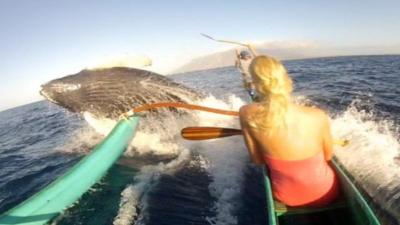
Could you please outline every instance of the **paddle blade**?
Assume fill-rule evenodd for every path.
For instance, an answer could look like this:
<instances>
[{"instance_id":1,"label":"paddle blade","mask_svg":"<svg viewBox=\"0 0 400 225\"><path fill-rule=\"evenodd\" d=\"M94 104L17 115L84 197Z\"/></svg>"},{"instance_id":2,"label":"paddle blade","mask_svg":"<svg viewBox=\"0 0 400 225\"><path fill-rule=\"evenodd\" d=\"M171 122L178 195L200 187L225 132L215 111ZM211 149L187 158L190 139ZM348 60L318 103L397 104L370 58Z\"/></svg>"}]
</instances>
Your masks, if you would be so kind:
<instances>
[{"instance_id":1,"label":"paddle blade","mask_svg":"<svg viewBox=\"0 0 400 225\"><path fill-rule=\"evenodd\" d=\"M212 40L217 41L217 40L210 36L206 34L202 33L199 34L207 38Z\"/></svg>"},{"instance_id":2,"label":"paddle blade","mask_svg":"<svg viewBox=\"0 0 400 225\"><path fill-rule=\"evenodd\" d=\"M212 139L231 136L236 135L241 135L242 131L238 129L227 128L211 127L187 127L183 129L182 128L181 133L182 137L188 140L203 140Z\"/></svg>"},{"instance_id":3,"label":"paddle blade","mask_svg":"<svg viewBox=\"0 0 400 225\"><path fill-rule=\"evenodd\" d=\"M337 139L339 140L334 140L334 144L338 145L342 147L346 147L350 142L349 140L343 139Z\"/></svg>"}]
</instances>

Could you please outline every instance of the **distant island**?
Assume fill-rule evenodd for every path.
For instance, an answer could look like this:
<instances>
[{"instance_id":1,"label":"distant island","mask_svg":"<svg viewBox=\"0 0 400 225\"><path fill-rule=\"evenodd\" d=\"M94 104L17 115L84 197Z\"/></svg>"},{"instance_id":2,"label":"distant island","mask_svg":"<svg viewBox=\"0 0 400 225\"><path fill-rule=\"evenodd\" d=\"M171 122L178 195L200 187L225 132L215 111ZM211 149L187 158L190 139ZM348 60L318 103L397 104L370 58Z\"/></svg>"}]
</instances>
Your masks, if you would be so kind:
<instances>
[{"instance_id":1,"label":"distant island","mask_svg":"<svg viewBox=\"0 0 400 225\"><path fill-rule=\"evenodd\" d=\"M371 46L347 47L339 47L335 46L329 47L320 47L312 43L303 42L295 42L275 41L273 42L266 42L262 44L255 45L258 54L266 54L277 58L281 60L299 59L310 58L333 56L364 55L399 54L398 49L400 49L400 45L398 46L377 47ZM234 65L235 57L235 48L206 55L200 57L194 58L187 63L169 72L169 74L174 74L202 70L231 66ZM237 48L242 50L245 48Z\"/></svg>"}]
</instances>

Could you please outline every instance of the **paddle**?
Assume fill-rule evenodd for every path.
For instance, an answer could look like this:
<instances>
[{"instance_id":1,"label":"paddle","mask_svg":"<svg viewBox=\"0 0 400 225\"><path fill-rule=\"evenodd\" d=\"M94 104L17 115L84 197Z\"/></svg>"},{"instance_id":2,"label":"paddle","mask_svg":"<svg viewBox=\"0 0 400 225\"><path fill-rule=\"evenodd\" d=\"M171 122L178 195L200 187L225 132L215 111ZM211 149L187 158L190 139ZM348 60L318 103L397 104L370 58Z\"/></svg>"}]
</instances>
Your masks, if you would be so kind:
<instances>
[{"instance_id":1,"label":"paddle","mask_svg":"<svg viewBox=\"0 0 400 225\"><path fill-rule=\"evenodd\" d=\"M228 128L212 127L186 127L181 130L181 136L186 139L189 140L203 140L212 139L231 136L237 135L241 135L242 131L239 129Z\"/></svg>"},{"instance_id":2,"label":"paddle","mask_svg":"<svg viewBox=\"0 0 400 225\"><path fill-rule=\"evenodd\" d=\"M186 127L181 130L181 136L184 138L188 140L203 140L212 139L231 136L238 135L242 135L242 130L238 129L229 128L211 127ZM334 144L338 145L343 147L349 144L349 140L334 140Z\"/></svg>"},{"instance_id":3,"label":"paddle","mask_svg":"<svg viewBox=\"0 0 400 225\"><path fill-rule=\"evenodd\" d=\"M228 43L231 44L243 46L248 48L254 57L258 55L257 54L255 50L252 45L239 42L235 41L227 40L222 40L216 39L206 34L202 33L199 34L211 40L218 42Z\"/></svg>"}]
</instances>

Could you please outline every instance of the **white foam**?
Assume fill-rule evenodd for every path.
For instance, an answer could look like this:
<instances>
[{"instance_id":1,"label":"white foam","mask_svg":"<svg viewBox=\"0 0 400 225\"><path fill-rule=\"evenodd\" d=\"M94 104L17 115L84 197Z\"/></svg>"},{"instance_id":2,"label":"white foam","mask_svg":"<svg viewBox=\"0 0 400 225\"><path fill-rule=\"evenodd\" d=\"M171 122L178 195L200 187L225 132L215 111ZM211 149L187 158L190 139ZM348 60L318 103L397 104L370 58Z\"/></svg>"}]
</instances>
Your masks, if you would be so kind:
<instances>
[{"instance_id":1,"label":"white foam","mask_svg":"<svg viewBox=\"0 0 400 225\"><path fill-rule=\"evenodd\" d=\"M332 129L333 133L337 139L350 139L350 144L344 148L337 148L335 153L338 158L373 199L382 207L397 218L400 218L400 212L397 208L399 203L398 194L396 199L396 191L400 190L400 169L394 160L399 156L400 150L400 145L394 133L392 133L393 123L387 120L374 121L374 114L357 110L353 103L345 112L335 117L332 122Z\"/></svg>"},{"instance_id":2,"label":"white foam","mask_svg":"<svg viewBox=\"0 0 400 225\"><path fill-rule=\"evenodd\" d=\"M100 119L95 117L95 116L88 112L83 112L83 116L90 126L94 128L98 133L103 135L106 136L113 128L116 125L117 121L105 118Z\"/></svg>"},{"instance_id":3,"label":"white foam","mask_svg":"<svg viewBox=\"0 0 400 225\"><path fill-rule=\"evenodd\" d=\"M92 128L88 126L83 126L73 132L64 143L63 145L59 146L56 147L58 151L59 151L70 154L86 154L90 152L96 144L97 144L101 142L104 136L99 134Z\"/></svg>"},{"instance_id":4,"label":"white foam","mask_svg":"<svg viewBox=\"0 0 400 225\"><path fill-rule=\"evenodd\" d=\"M211 224L237 224L236 211L239 206L239 201L238 197L241 191L243 180L243 170L248 160L248 155L241 136L203 141L192 144L191 148L196 148L199 154L206 158L207 162L203 164L213 179L209 187L210 194L217 199L213 206L217 216L211 218L207 218ZM197 112L201 126L239 127L239 122L238 117L220 115L203 112ZM237 97L231 96L228 103L223 102L211 96L198 103L206 106L229 110L237 110L245 103Z\"/></svg>"}]
</instances>

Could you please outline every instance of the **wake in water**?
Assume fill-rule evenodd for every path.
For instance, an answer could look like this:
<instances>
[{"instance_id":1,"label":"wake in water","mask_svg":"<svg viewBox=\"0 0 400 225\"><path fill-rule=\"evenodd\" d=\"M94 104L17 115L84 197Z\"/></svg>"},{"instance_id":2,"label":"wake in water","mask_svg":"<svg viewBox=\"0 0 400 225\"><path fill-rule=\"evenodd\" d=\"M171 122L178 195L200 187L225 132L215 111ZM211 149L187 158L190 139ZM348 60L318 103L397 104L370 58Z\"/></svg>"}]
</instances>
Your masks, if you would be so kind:
<instances>
[{"instance_id":1,"label":"wake in water","mask_svg":"<svg viewBox=\"0 0 400 225\"><path fill-rule=\"evenodd\" d=\"M198 164L210 174L212 181L209 186L209 192L216 200L213 207L213 211L215 211L215 217L205 218L212 224L237 224L237 220L235 216L235 212L238 208L238 201L237 197L240 192L243 177L242 170L246 162L242 159L246 157L246 153L242 140L235 138L202 142L191 142L185 141L181 138L177 138L169 142L161 141L162 132L156 135L140 131L133 141L134 150L129 150L128 154L132 154L132 151L139 152L142 154L172 154L178 156L174 159L167 163L162 162L156 165L145 166L141 169L139 175L134 176L134 184L130 185L123 191L121 199L120 208L117 216L114 221L115 225L133 224L143 224L142 216L139 212L145 212L148 203L146 201L146 192L156 185L158 177L162 174L173 173L179 169L183 165L192 160L200 160L200 162L193 162ZM230 117L202 112L192 112L199 119L190 123L180 121L180 127L197 125L204 126L228 126L226 127L238 126L238 122L237 117ZM213 97L209 97L195 104L232 110L237 110L243 103L240 99L233 97L228 104L218 100ZM181 129L174 129L163 132L179 132ZM194 152L200 156L192 158Z\"/></svg>"}]
</instances>

